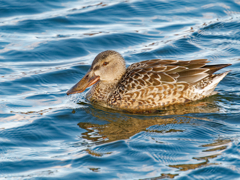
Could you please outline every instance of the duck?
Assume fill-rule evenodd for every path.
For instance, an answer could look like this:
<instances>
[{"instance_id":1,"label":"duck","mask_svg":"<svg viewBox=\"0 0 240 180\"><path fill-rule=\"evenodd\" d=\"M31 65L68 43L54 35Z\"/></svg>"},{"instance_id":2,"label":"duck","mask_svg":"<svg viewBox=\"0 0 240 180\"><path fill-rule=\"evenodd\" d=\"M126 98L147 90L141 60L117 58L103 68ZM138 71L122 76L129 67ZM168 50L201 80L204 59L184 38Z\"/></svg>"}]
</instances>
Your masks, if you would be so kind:
<instances>
[{"instance_id":1,"label":"duck","mask_svg":"<svg viewBox=\"0 0 240 180\"><path fill-rule=\"evenodd\" d=\"M206 59L200 59L184 61L182 60L170 60L154 59L133 63L126 68L126 63L121 54L113 50L109 50L99 53L94 59L90 68L82 79L67 91L67 95L85 92L88 87L92 86L86 94L86 99L92 104L119 111L134 113L151 113L157 110L161 110L161 108L177 104L179 105L202 99L218 93L214 90L218 84L230 71L228 71L218 74L213 74L217 71L223 68L232 65L230 64L224 64L206 65L209 61Z\"/></svg>"}]
</instances>

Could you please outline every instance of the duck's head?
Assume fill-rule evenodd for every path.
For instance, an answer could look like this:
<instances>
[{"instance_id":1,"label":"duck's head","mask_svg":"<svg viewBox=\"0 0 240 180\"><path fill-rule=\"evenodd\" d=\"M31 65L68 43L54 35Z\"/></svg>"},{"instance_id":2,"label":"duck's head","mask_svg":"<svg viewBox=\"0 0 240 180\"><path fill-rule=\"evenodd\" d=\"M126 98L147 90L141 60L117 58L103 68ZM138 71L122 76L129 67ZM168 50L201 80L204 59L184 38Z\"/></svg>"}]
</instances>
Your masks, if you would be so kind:
<instances>
[{"instance_id":1,"label":"duck's head","mask_svg":"<svg viewBox=\"0 0 240 180\"><path fill-rule=\"evenodd\" d=\"M83 92L86 88L91 86L99 81L101 81L105 83L114 83L119 81L124 73L126 72L126 67L124 58L118 53L118 52L110 50L109 50L102 52L96 56L89 70L83 78L67 92L67 95L72 94L79 93Z\"/></svg>"}]
</instances>

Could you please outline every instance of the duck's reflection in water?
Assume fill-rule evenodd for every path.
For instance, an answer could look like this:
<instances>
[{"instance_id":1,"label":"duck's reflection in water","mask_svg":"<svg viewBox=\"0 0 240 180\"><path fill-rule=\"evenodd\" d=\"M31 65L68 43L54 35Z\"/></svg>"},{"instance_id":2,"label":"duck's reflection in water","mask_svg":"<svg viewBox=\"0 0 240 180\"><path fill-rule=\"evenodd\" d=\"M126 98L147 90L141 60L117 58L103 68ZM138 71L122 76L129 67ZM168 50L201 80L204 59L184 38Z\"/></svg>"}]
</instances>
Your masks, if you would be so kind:
<instances>
[{"instance_id":1,"label":"duck's reflection in water","mask_svg":"<svg viewBox=\"0 0 240 180\"><path fill-rule=\"evenodd\" d=\"M92 142L96 142L96 144L102 144L120 140L124 140L129 139L134 136L141 132L149 133L148 136L153 135L152 139L153 139L155 143L161 143L161 137L167 134L176 133L180 133L179 136L186 131L186 127L182 129L181 123L182 125L195 127L199 125L196 123L196 119L200 121L211 122L208 118L201 116L201 118L198 117L186 116L182 114L207 113L218 112L219 109L209 97L206 101L196 102L186 105L177 106L166 108L165 110L159 111L159 114L154 114L146 116L142 115L137 115L125 114L117 112L110 111L106 109L101 109L90 106L84 110L98 119L98 120L108 122L104 124L100 124L86 123L81 122L78 124L80 128L87 130L88 131L82 134L82 138L83 138ZM181 171L185 171L215 164L210 162L210 159L216 158L218 156L226 149L231 141L227 140L215 139L213 138L210 142L206 144L196 143L199 148L195 154L190 158L193 163L185 164L166 164L166 166L179 169ZM161 174L161 176L155 178L159 179L164 178L174 178L177 174ZM104 153L99 153L88 149L87 152L91 155L100 157L104 155ZM159 138L155 139L157 133ZM193 135L192 139L195 140ZM181 141L181 138L178 140ZM191 153L188 154L191 156Z\"/></svg>"}]
</instances>

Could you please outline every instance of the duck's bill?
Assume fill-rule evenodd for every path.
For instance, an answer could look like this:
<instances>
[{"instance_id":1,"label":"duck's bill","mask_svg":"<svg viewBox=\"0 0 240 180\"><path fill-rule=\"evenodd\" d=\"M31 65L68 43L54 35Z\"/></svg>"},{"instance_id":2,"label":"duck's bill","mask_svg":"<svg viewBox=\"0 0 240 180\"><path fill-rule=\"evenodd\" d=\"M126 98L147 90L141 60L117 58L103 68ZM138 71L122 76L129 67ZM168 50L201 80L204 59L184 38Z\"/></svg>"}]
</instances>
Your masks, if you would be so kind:
<instances>
[{"instance_id":1,"label":"duck's bill","mask_svg":"<svg viewBox=\"0 0 240 180\"><path fill-rule=\"evenodd\" d=\"M89 71L82 79L69 90L68 89L67 95L79 93L83 92L85 89L91 86L96 83L100 80L100 77L95 75L91 75L91 74Z\"/></svg>"}]
</instances>

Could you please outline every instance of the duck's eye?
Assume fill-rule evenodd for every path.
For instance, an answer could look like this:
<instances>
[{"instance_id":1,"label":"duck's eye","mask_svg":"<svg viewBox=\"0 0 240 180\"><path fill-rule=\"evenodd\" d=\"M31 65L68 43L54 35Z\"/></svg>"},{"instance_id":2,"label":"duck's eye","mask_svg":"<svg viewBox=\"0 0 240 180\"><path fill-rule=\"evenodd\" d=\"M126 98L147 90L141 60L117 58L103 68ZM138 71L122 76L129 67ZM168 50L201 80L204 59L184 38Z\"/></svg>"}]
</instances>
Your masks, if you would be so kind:
<instances>
[{"instance_id":1,"label":"duck's eye","mask_svg":"<svg viewBox=\"0 0 240 180\"><path fill-rule=\"evenodd\" d=\"M103 66L105 66L110 62L105 62L104 61Z\"/></svg>"}]
</instances>

